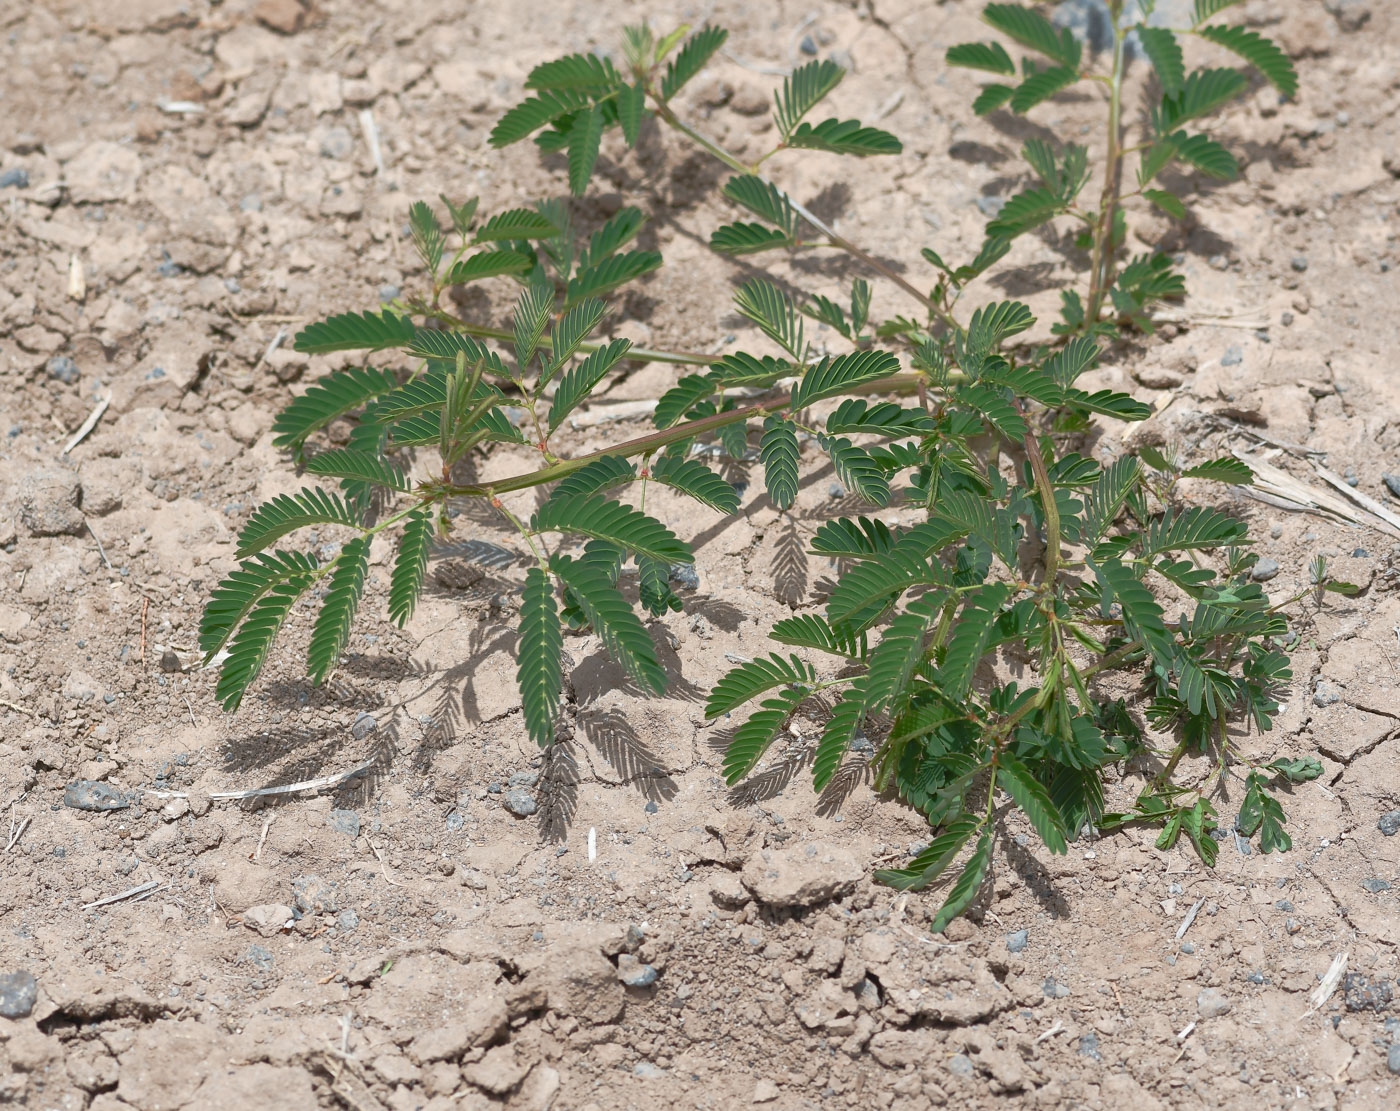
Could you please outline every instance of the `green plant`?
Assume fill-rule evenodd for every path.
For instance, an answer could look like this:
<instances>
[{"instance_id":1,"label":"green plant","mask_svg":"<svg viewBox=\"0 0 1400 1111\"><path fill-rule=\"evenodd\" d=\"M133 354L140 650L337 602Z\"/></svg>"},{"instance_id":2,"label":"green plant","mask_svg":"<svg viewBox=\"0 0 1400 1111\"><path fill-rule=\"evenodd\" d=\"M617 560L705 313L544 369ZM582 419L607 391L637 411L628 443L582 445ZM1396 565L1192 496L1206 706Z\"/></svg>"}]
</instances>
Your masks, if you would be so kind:
<instances>
[{"instance_id":1,"label":"green plant","mask_svg":"<svg viewBox=\"0 0 1400 1111\"><path fill-rule=\"evenodd\" d=\"M418 363L409 377L364 366L327 375L277 419L278 439L311 474L341 480L340 493L314 488L260 506L239 535L240 565L209 601L200 647L224 665L216 695L236 709L294 604L319 583L325 595L310 636L309 673L322 682L343 651L376 537L398 535L388 608L401 624L411 615L435 537L451 532L450 499L485 498L518 533L532 560L520 591L518 673L525 729L541 745L553 744L560 718L564 630L592 628L641 689L661 692L666 682L646 627L617 585L624 562L635 563L641 609L654 616L681 608L670 570L693 559L688 544L643 511L647 483L664 483L723 515L738 511L737 492L690 450L703 441L739 461L755 433L767 495L783 511L796 501L803 439L827 455L845 486L876 507L900 498L926 519L902 531L862 515L836 519L817 529L811 549L847 565L824 610L777 621L773 641L832 663L777 653L736 667L711 691L705 711L712 720L757 703L735 730L723 766L731 784L753 771L799 709L830 708L814 757L815 786L825 788L867 730L876 736L874 776L928 816L937 836L907 867L879 874L898 888L927 886L972 847L934 925L940 929L974 899L990 862L1003 790L1055 853L1082 830L1145 820L1161 825L1163 847L1185 832L1208 862L1214 859L1215 791L1236 762L1248 767L1238 831L1261 834L1264 850L1289 846L1273 786L1318 774L1315 759L1249 764L1226 728L1234 720L1269 729L1278 688L1289 679L1286 618L1251 578L1246 524L1215 508L1183 505L1180 479L1250 483L1249 467L1231 458L1184 465L1173 452L1147 449L1104 465L1073 450L1094 415L1138 422L1152 410L1126 393L1076 384L1098 363L1101 341L1152 328L1152 305L1184 290L1165 255L1123 259L1127 201L1139 199L1180 216L1181 200L1155 182L1173 161L1212 176L1233 175L1235 159L1213 139L1184 130L1247 88L1237 70L1186 70L1176 33L1121 23L1121 3L1111 2L1116 40L1107 72L1097 71L1076 41L1029 7L988 4L985 21L1028 52L1018 65L998 42L954 46L947 61L1019 80L985 87L975 109L1025 112L1081 80L1103 85L1109 110L1102 190L1094 208L1079 203L1092 171L1087 148L1031 140L1022 153L1039 182L1005 204L971 263L953 267L925 249L937 277L926 291L836 232L761 173L769 159L794 148L865 157L899 152L895 137L855 121L807 118L843 77L830 61L799 66L775 96L775 148L746 164L701 135L677 113L676 95L722 47L726 32L626 30L624 70L604 56L576 54L536 67L526 84L533 94L503 117L490 137L498 147L532 136L541 150L566 154L570 191L583 193L609 130L638 145L648 116L684 135L735 172L723 192L747 217L714 230L710 245L728 255L836 248L896 286L919 306L914 317L871 318L872 286L857 278L844 305L817 294L800 300L766 277L744 281L733 300L777 353L706 357L593 338L608 313L602 296L656 268L659 255L632 247L645 216L626 207L584 240L560 200L477 219L476 204L444 201L450 228L423 202L411 208L411 233L430 277L423 296L313 324L295 338L299 351L400 350ZM1024 342L1036 319L1024 303L993 300L963 317L963 296L1024 235L1064 217L1078 222L1089 276L1086 296L1067 290L1052 344ZM626 359L695 367L657 401L654 432L583 456L556 451L566 417ZM1126 702L1099 693L1108 673L1136 675L1147 723L1178 738L1130 812L1104 812L1102 769L1148 748ZM1241 55L1290 96L1297 83L1287 59L1253 31L1206 25L1230 0L1197 0L1195 35ZM510 330L458 318L442 302L445 289L494 276L520 284ZM1162 85L1142 136L1125 141L1122 98L1127 34L1136 30ZM494 442L527 446L540 465L503 481L460 482L458 466ZM307 553L266 551L279 538L308 526L343 526L352 536L327 563ZM350 414L357 420L348 447L308 452L311 437ZM851 349L818 358L805 336L808 319L829 326ZM527 521L508 508L503 495L552 483L554 488ZM1193 751L1214 757L1204 782L1178 784L1178 761ZM1010 681L993 665L1002 651L1031 664L1026 682ZM1123 192L1123 166L1137 157L1137 190ZM412 481L404 462L419 457L432 473ZM635 484L636 508L614 497Z\"/></svg>"}]
</instances>

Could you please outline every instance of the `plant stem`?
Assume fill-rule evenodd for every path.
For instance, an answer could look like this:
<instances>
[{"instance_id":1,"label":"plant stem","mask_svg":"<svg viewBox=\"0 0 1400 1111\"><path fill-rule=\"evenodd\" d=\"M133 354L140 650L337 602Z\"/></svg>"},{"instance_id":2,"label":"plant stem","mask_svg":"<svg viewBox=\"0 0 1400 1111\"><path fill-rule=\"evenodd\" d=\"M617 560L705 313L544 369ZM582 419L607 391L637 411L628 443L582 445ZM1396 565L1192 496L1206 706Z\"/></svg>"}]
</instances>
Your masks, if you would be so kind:
<instances>
[{"instance_id":1,"label":"plant stem","mask_svg":"<svg viewBox=\"0 0 1400 1111\"><path fill-rule=\"evenodd\" d=\"M1106 162L1103 187L1094 231L1089 299L1082 327L1083 334L1091 334L1098 322L1104 299L1113 282L1115 247L1113 240L1120 199L1121 166L1124 155L1122 148L1122 89L1126 57L1125 46L1126 35L1121 26L1121 0L1110 3L1112 25L1115 38L1113 68L1109 86L1109 115Z\"/></svg>"},{"instance_id":2,"label":"plant stem","mask_svg":"<svg viewBox=\"0 0 1400 1111\"><path fill-rule=\"evenodd\" d=\"M792 209L812 226L828 238L831 245L847 252L873 270L894 283L924 306L928 311L953 330L959 329L955 319L936 301L894 270L843 236L799 202L788 196ZM657 116L727 166L739 173L756 177L766 185L770 183L758 171L759 166L772 152L752 165L748 165L707 138L677 116L666 102L649 89L656 106Z\"/></svg>"},{"instance_id":3,"label":"plant stem","mask_svg":"<svg viewBox=\"0 0 1400 1111\"><path fill-rule=\"evenodd\" d=\"M710 432L752 418L761 418L789 409L791 396L785 391L740 408L715 414L607 447L573 459L565 460L537 470L486 484L436 486L433 491L437 495L488 497L529 488L562 479L594 461L609 456L627 457L652 453L671 444ZM914 389L923 376L915 372L905 372L856 386L849 393L883 393Z\"/></svg>"},{"instance_id":4,"label":"plant stem","mask_svg":"<svg viewBox=\"0 0 1400 1111\"><path fill-rule=\"evenodd\" d=\"M1033 430L1027 433L1024 443L1037 488L1040 494L1046 533L1043 585L1053 586L1058 570L1061 542L1061 525L1054 491L1036 435Z\"/></svg>"},{"instance_id":5,"label":"plant stem","mask_svg":"<svg viewBox=\"0 0 1400 1111\"><path fill-rule=\"evenodd\" d=\"M699 366L708 366L715 361L715 356L697 352L670 351L633 347L622 357L627 360L642 362L659 362ZM479 338L510 342L514 339L513 333L505 330L477 324L463 320L444 310L422 306L417 308L425 316L447 323L463 334ZM587 354L604 347L606 343L592 342L583 342L578 349L581 353ZM552 337L545 335L540 342L541 348L552 351Z\"/></svg>"}]
</instances>

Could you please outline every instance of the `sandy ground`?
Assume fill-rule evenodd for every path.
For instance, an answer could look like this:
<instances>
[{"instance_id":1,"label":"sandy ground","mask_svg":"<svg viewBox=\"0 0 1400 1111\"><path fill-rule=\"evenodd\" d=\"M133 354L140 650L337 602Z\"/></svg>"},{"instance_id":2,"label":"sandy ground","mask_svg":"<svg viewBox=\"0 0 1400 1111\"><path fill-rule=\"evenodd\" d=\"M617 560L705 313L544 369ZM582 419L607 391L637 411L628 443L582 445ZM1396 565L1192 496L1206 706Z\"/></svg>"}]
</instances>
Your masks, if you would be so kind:
<instances>
[{"instance_id":1,"label":"sandy ground","mask_svg":"<svg viewBox=\"0 0 1400 1111\"><path fill-rule=\"evenodd\" d=\"M575 48L611 47L627 6L325 0L284 34L256 21L251 0L53 0L0 5L0 712L0 943L0 1099L41 1109L446 1108L880 1107L1386 1108L1400 1103L1400 861L1400 599L1396 536L1241 499L1286 596L1319 553L1362 594L1297 605L1296 682L1275 732L1241 741L1259 756L1319 753L1327 771L1287 800L1295 851L1267 857L1227 840L1215 870L1135 829L1052 856L1013 835L978 912L937 938L926 932L938 894L905 897L870 884L870 861L898 862L928 831L856 770L814 807L798 740L737 793L718 778L720 733L703 724L702 696L735 655L758 655L774 616L817 606L834 568L804 552L807 537L842 505L814 460L793 514L778 515L753 485L730 523L663 499L647 505L696 543L699 578L683 612L651 623L674 683L667 698L641 699L588 636L570 639L573 743L543 768L517 717L509 613L521 572L507 537L468 507L407 630L385 620L386 565L379 561L347 663L325 690L301 677L307 618L297 620L238 716L223 715L193 651L199 613L253 504L301 483L269 443L273 413L339 359L303 358L284 340L300 323L410 289L419 276L402 228L412 199L479 194L486 210L561 191L560 169L527 146L494 154L483 140L535 62ZM1158 337L1114 352L1101 382L1126 384L1160 411L1131 435L1206 456L1238 447L1320 489L1319 463L1395 509L1381 476L1400 471L1399 317L1400 18L1381 0L1244 4L1299 60L1304 94L1292 105L1262 86L1216 127L1247 164L1240 182L1204 187L1184 229L1139 219L1138 236L1178 250L1193 294ZM922 282L921 243L960 259L977 244L987 208L1019 187L1018 145L1043 126L1070 135L1100 110L1086 97L1038 109L1033 125L970 115L971 76L942 66L946 46L976 34L978 3L810 3L649 9L655 23L711 17L732 29L729 52L685 94L685 113L734 149L758 148L768 69L792 66L803 39L853 69L834 105L901 135L905 154L865 165L796 157L773 167L779 182ZM577 219L586 227L627 198L654 214L645 236L667 265L626 297L615 330L647 345L708 350L740 329L727 290L749 272L703 246L720 217L715 166L657 133L639 156L608 157ZM1070 266L1056 241L1029 237L987 296L1021 296L1048 317ZM242 802L210 797L362 768L334 789ZM655 397L677 371L656 365L633 372L603 402ZM832 296L852 271L825 261L779 271ZM636 421L574 429L569 449L586 450L645 427ZM120 810L75 809L78 780L102 784ZM100 399L112 399L95 430L66 456L62 446ZM499 321L505 294L472 294L463 311ZM1318 1009L1308 998L1339 956L1346 976ZM508 790L530 791L541 809L520 820L501 805ZM1113 802L1132 798L1143 773L1129 766L1110 787ZM893 287L878 286L876 312L908 311ZM1092 450L1117 453L1128 430L1108 427ZM381 136L382 171L364 141L365 111ZM519 469L505 452L483 464L486 476Z\"/></svg>"}]
</instances>

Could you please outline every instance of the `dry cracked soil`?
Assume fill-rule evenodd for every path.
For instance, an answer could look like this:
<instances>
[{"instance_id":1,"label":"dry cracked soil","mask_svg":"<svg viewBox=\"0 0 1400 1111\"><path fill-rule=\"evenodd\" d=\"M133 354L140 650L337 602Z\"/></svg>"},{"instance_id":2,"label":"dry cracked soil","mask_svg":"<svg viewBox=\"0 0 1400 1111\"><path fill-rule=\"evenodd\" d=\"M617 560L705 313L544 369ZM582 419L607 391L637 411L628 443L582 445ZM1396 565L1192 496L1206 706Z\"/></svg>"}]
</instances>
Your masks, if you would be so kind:
<instances>
[{"instance_id":1,"label":"dry cracked soil","mask_svg":"<svg viewBox=\"0 0 1400 1111\"><path fill-rule=\"evenodd\" d=\"M751 484L735 520L703 519L665 499L647 505L695 541L699 567L682 612L651 623L673 683L667 697L642 699L589 636L569 639L571 740L544 763L518 720L510 616L522 569L509 537L468 505L408 628L387 623L382 554L344 664L325 689L303 679L301 616L237 716L222 714L194 649L199 614L253 505L302 482L269 441L277 408L347 356L303 357L288 340L303 321L374 305L421 280L403 225L412 199L480 195L485 211L562 191L560 167L528 146L493 153L484 138L538 60L614 44L618 23L716 20L733 31L727 50L683 96L684 114L738 152L758 150L773 77L814 52L850 67L834 105L901 135L904 154L860 164L778 160L778 181L921 282L917 246L967 256L993 208L1023 180L1015 150L1031 134L1089 132L1101 105L1068 98L1038 110L1034 125L970 114L974 77L942 65L945 47L978 34L978 3L874 0L657 5L421 0L10 0L0 4L0 831L0 1104L79 1111L345 1107L351 1111L711 1108L1392 1108L1400 1104L1400 532L1365 511L1360 524L1215 489L1198 493L1249 517L1280 596L1306 591L1309 560L1323 554L1360 595L1296 603L1295 678L1275 731L1238 740L1255 757L1317 753L1326 771L1287 799L1293 852L1266 855L1227 834L1215 869L1132 828L1050 857L1016 820L973 916L930 935L938 893L902 895L871 883L872 862L897 862L929 837L918 816L874 791L859 767L819 801L804 781L812 719L738 792L725 788L702 696L735 656L759 655L774 617L817 605L835 570L805 550L814 527L848 506L812 460L795 511L781 516ZM1303 93L1291 104L1260 84L1214 126L1245 165L1239 181L1198 186L1183 226L1139 218L1134 236L1178 255L1192 291L1155 337L1115 348L1098 375L1158 410L1143 427L1100 426L1090 449L1107 458L1135 444L1170 443L1201 457L1235 450L1315 492L1332 490L1321 472L1395 510L1400 489L1400 314L1400 10L1385 0L1247 0L1238 13L1277 37L1299 64ZM707 351L739 329L727 293L748 272L704 247L723 214L715 165L658 131L635 157L610 152L576 218L589 228L625 200L643 205L667 264L626 297L612 327L639 344ZM569 429L568 450L585 451L647 427L630 409L675 381L676 368L650 364L622 379ZM1049 319L1076 260L1053 239L1030 236L988 296L1020 296ZM777 271L832 296L853 270L798 261ZM1113 771L1110 802L1130 800L1149 772L1133 764ZM507 294L491 290L463 305L482 319L503 320ZM329 786L238 800L227 794L321 779ZM110 403L91 432L65 454L68 438L104 398ZM508 450L481 464L487 477L520 467ZM876 309L903 311L896 288L879 285Z\"/></svg>"}]
</instances>

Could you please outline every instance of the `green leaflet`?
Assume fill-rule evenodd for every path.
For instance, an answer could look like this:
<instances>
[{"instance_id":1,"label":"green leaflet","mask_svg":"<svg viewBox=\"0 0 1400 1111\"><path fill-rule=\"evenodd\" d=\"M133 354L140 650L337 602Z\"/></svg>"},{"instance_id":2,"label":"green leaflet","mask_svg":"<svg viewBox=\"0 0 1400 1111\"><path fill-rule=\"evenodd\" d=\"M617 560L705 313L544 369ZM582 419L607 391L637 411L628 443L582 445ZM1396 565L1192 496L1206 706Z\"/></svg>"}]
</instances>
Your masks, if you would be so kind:
<instances>
[{"instance_id":1,"label":"green leaflet","mask_svg":"<svg viewBox=\"0 0 1400 1111\"><path fill-rule=\"evenodd\" d=\"M529 736L540 746L552 744L562 688L562 658L563 632L553 584L548 574L541 567L532 567L527 572L521 607L517 677L522 703L522 711Z\"/></svg>"},{"instance_id":2,"label":"green leaflet","mask_svg":"<svg viewBox=\"0 0 1400 1111\"><path fill-rule=\"evenodd\" d=\"M780 509L789 508L795 500L798 488L798 466L799 450L795 427L790 422L776 416L767 418L764 425L764 432L760 445L760 458L763 464L765 482L768 493L775 506Z\"/></svg>"},{"instance_id":3,"label":"green leaflet","mask_svg":"<svg viewBox=\"0 0 1400 1111\"><path fill-rule=\"evenodd\" d=\"M815 682L816 676L812 668L794 655L785 660L774 652L768 659L759 658L732 669L713 688L707 700L705 712L706 719L714 719L735 709L759 695L780 687L796 685L806 687Z\"/></svg>"},{"instance_id":4,"label":"green leaflet","mask_svg":"<svg viewBox=\"0 0 1400 1111\"><path fill-rule=\"evenodd\" d=\"M366 537L348 542L343 546L334 570L330 574L321 610L313 630L308 655L308 672L314 684L320 685L329 677L348 641L351 625L361 597L368 566L370 539Z\"/></svg>"},{"instance_id":5,"label":"green leaflet","mask_svg":"<svg viewBox=\"0 0 1400 1111\"><path fill-rule=\"evenodd\" d=\"M694 561L689 547L659 522L633 508L597 495L556 494L535 513L531 521L531 530L536 533L553 532L573 533L609 542L634 553L670 563Z\"/></svg>"},{"instance_id":6,"label":"green leaflet","mask_svg":"<svg viewBox=\"0 0 1400 1111\"><path fill-rule=\"evenodd\" d=\"M667 684L666 675L658 660L649 634L619 593L609 577L590 563L561 555L550 557L549 568L567 588L596 634L600 637L612 657L620 663L635 682L644 689L657 694L663 693Z\"/></svg>"},{"instance_id":7,"label":"green leaflet","mask_svg":"<svg viewBox=\"0 0 1400 1111\"><path fill-rule=\"evenodd\" d=\"M389 608L390 618L402 628L411 617L421 590L432 545L434 522L432 509L420 508L411 512L406 519L400 541L399 550L391 575Z\"/></svg>"}]
</instances>

